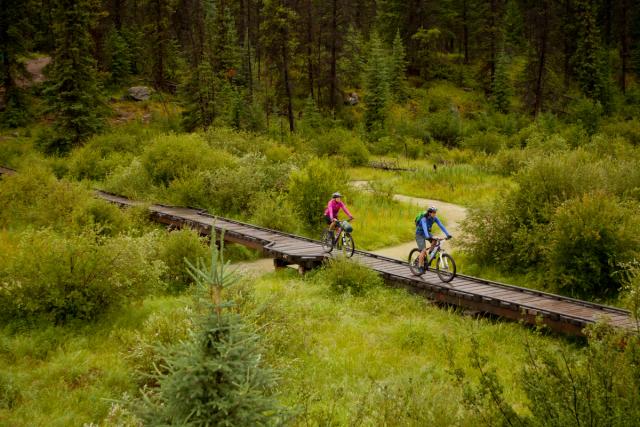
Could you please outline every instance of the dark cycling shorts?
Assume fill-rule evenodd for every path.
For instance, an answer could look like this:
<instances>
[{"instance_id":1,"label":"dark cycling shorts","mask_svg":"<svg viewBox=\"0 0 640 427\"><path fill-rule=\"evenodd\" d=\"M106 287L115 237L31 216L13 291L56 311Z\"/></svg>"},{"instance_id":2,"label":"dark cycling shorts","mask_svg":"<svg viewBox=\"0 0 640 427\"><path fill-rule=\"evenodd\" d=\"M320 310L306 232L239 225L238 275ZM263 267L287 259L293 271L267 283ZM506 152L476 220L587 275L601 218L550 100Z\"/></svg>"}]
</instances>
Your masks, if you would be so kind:
<instances>
[{"instance_id":1,"label":"dark cycling shorts","mask_svg":"<svg viewBox=\"0 0 640 427\"><path fill-rule=\"evenodd\" d=\"M424 236L420 234L416 234L415 237L416 242L418 247L421 251L425 249L427 241L432 242L432 240L431 238L427 238Z\"/></svg>"},{"instance_id":2,"label":"dark cycling shorts","mask_svg":"<svg viewBox=\"0 0 640 427\"><path fill-rule=\"evenodd\" d=\"M326 224L331 224L333 222L330 217L329 215L324 215L324 217Z\"/></svg>"}]
</instances>

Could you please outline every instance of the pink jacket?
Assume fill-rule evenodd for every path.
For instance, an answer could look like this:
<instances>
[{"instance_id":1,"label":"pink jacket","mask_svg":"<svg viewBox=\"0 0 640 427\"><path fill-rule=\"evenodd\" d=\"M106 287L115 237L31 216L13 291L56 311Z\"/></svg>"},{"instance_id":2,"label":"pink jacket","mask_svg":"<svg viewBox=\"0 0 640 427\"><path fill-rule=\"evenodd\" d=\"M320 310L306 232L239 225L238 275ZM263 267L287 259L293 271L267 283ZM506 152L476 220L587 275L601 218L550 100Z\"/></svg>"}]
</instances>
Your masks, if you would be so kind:
<instances>
[{"instance_id":1,"label":"pink jacket","mask_svg":"<svg viewBox=\"0 0 640 427\"><path fill-rule=\"evenodd\" d=\"M331 199L328 204L324 214L325 215L329 216L332 220L336 218L340 209L342 209L345 214L351 218L353 217L346 207L345 204L334 199Z\"/></svg>"}]
</instances>

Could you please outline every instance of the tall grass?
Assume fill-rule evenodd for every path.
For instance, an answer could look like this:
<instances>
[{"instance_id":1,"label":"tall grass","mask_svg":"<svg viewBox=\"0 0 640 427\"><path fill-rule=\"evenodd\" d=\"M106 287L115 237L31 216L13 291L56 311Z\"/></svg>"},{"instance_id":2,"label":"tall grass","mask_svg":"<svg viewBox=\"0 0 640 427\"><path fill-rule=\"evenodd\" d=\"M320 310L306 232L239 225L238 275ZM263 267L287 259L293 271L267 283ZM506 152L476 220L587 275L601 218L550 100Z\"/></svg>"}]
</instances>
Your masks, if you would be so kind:
<instances>
[{"instance_id":1,"label":"tall grass","mask_svg":"<svg viewBox=\"0 0 640 427\"><path fill-rule=\"evenodd\" d=\"M496 367L500 379L507 385L507 400L516 405L525 399L517 386L518 378L514 376L525 357L523 343L527 340L539 340L548 346L565 345L561 342L539 337L532 338L529 331L516 324L501 323L461 316L455 311L436 308L422 298L392 288L371 288L364 297L333 293L328 283L316 280L306 281L289 272L264 276L256 282L252 305L262 308L258 320L264 327L269 361L281 370L282 381L279 388L284 402L298 409L292 425L477 425L480 421L462 406L463 390L453 369L468 366L472 337L478 338L484 352L490 356L486 367ZM465 367L466 375L477 379L477 373Z\"/></svg>"}]
</instances>

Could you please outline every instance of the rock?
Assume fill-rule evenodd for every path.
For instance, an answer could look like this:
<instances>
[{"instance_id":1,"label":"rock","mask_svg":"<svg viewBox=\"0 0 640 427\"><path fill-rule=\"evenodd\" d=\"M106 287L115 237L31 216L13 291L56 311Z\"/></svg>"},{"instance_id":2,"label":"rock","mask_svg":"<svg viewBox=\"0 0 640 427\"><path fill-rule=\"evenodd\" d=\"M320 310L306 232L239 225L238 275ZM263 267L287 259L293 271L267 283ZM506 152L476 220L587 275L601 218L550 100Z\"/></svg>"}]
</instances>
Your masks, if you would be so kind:
<instances>
[{"instance_id":1,"label":"rock","mask_svg":"<svg viewBox=\"0 0 640 427\"><path fill-rule=\"evenodd\" d=\"M137 86L128 88L127 97L136 101L145 101L149 99L153 90L151 88L144 86Z\"/></svg>"},{"instance_id":2,"label":"rock","mask_svg":"<svg viewBox=\"0 0 640 427\"><path fill-rule=\"evenodd\" d=\"M346 104L353 106L357 105L359 102L359 97L357 93L353 92L347 96L347 97L345 101Z\"/></svg>"}]
</instances>

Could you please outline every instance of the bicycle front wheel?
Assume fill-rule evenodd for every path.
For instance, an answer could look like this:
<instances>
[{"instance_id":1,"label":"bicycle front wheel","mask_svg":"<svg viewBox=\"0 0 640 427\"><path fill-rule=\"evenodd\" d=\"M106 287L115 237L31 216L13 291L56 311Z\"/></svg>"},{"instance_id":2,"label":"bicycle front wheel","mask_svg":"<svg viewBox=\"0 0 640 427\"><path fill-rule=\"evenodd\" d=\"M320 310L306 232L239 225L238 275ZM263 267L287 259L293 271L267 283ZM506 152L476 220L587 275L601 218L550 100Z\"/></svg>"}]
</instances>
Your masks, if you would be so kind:
<instances>
[{"instance_id":1,"label":"bicycle front wheel","mask_svg":"<svg viewBox=\"0 0 640 427\"><path fill-rule=\"evenodd\" d=\"M447 283L451 281L455 277L456 271L456 266L455 262L452 257L448 254L441 254L438 258L436 264L436 272L438 276L443 282Z\"/></svg>"},{"instance_id":2,"label":"bicycle front wheel","mask_svg":"<svg viewBox=\"0 0 640 427\"><path fill-rule=\"evenodd\" d=\"M347 233L343 233L342 237L341 238L342 242L341 247L342 250L345 254L349 258L353 256L355 249L355 244L351 234Z\"/></svg>"},{"instance_id":3,"label":"bicycle front wheel","mask_svg":"<svg viewBox=\"0 0 640 427\"><path fill-rule=\"evenodd\" d=\"M423 275L425 271L425 268L419 266L419 256L421 252L419 248L413 248L410 253L408 260L409 264L409 268L414 275L419 276Z\"/></svg>"},{"instance_id":4,"label":"bicycle front wheel","mask_svg":"<svg viewBox=\"0 0 640 427\"><path fill-rule=\"evenodd\" d=\"M325 230L322 236L321 240L323 249L325 252L330 253L333 249L333 239L331 231L327 230Z\"/></svg>"}]
</instances>

